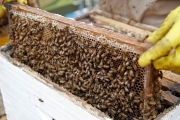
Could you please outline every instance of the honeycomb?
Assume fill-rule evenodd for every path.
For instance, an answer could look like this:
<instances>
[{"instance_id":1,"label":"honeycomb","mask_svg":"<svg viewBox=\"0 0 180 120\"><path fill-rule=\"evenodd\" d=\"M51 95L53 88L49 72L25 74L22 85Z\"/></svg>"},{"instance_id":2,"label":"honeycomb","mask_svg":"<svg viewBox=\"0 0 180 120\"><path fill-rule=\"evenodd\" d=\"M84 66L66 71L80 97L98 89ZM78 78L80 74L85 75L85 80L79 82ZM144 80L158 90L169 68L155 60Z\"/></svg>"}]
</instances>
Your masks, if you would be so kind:
<instances>
[{"instance_id":1,"label":"honeycomb","mask_svg":"<svg viewBox=\"0 0 180 120\"><path fill-rule=\"evenodd\" d=\"M146 119L150 120L156 118L158 111L161 107L160 98L160 85L157 79L160 75L159 71L153 70L149 68L142 68L138 65L137 61L140 55L131 45L123 44L111 39L107 38L103 33L99 35L93 34L93 32L87 30L83 30L73 26L73 24L67 24L51 19L51 16L48 18L42 15L41 10L35 10L41 12L37 13L32 13L31 8L23 10L23 7L16 7L16 5L12 5L9 11L11 37L13 49L12 57L31 68L42 75L60 86L62 86L67 90L98 109L110 117L115 120L141 120ZM151 72L151 82L148 77ZM150 90L146 83L149 83L151 88Z\"/></svg>"}]
</instances>

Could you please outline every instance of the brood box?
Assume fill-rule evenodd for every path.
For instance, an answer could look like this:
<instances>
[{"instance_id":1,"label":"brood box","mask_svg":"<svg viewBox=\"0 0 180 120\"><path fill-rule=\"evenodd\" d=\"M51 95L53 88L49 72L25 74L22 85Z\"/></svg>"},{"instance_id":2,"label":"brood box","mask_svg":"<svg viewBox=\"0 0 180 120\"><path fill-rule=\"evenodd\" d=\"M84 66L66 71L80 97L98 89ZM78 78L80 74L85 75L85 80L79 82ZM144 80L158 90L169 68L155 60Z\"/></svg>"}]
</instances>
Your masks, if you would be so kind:
<instances>
[{"instance_id":1,"label":"brood box","mask_svg":"<svg viewBox=\"0 0 180 120\"><path fill-rule=\"evenodd\" d=\"M8 7L9 13L10 33L12 52L11 56L22 63L28 66L40 74L47 78L46 80L51 83L55 83L64 88L73 94L81 98L81 99L95 107L95 112L99 112L98 109L112 118L117 119L152 119L156 117L161 106L160 99L160 86L158 81L159 73L158 71L154 70L152 66L149 66L145 68L140 68L137 63L138 58L149 46L149 44L140 42L130 37L110 31L81 23L56 15L26 6L16 5L9 5ZM39 101L44 102L40 98Z\"/></svg>"}]
</instances>

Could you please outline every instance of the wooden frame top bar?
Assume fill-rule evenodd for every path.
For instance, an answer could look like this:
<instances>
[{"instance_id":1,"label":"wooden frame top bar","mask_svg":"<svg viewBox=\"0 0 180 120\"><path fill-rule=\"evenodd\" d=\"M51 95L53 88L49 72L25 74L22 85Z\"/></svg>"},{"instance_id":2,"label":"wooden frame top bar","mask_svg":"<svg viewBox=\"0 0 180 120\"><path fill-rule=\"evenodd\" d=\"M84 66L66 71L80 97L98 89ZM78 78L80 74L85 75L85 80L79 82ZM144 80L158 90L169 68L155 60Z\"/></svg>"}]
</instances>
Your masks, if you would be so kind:
<instances>
[{"instance_id":1,"label":"wooden frame top bar","mask_svg":"<svg viewBox=\"0 0 180 120\"><path fill-rule=\"evenodd\" d=\"M94 35L104 35L108 40L109 38L117 41L118 43L125 44L135 47L137 50L138 48L138 53L142 53L148 49L148 48L152 46L152 44L148 42L140 42L134 38L121 34L111 31L105 29L90 25L70 19L68 19L60 15L55 14L44 11L37 8L33 8L26 5L21 5L15 3L11 4L7 4L7 7L10 13L13 10L17 10L26 13L26 12L28 13L35 14L35 15L43 17L47 19L54 20L57 22L72 26L81 30L91 31Z\"/></svg>"}]
</instances>

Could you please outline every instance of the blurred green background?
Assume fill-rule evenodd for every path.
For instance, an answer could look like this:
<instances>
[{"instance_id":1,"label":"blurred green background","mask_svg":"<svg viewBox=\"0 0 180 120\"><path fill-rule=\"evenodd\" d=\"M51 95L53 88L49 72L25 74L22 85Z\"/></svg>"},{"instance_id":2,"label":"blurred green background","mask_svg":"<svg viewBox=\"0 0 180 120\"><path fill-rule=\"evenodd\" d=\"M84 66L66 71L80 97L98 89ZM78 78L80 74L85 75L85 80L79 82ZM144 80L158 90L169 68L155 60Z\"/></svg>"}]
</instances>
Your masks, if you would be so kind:
<instances>
[{"instance_id":1,"label":"blurred green background","mask_svg":"<svg viewBox=\"0 0 180 120\"><path fill-rule=\"evenodd\" d=\"M62 15L66 17L65 15L67 15L69 17L73 17L73 18L78 15L83 14L87 12L92 9L95 5L96 3L97 5L98 0L39 0L40 8L44 10L48 11L52 13L56 13Z\"/></svg>"},{"instance_id":2,"label":"blurred green background","mask_svg":"<svg viewBox=\"0 0 180 120\"><path fill-rule=\"evenodd\" d=\"M50 12L59 14L64 15L68 13L72 12L79 9L78 8L79 3L78 5L78 0L39 0L40 8L42 9Z\"/></svg>"}]
</instances>

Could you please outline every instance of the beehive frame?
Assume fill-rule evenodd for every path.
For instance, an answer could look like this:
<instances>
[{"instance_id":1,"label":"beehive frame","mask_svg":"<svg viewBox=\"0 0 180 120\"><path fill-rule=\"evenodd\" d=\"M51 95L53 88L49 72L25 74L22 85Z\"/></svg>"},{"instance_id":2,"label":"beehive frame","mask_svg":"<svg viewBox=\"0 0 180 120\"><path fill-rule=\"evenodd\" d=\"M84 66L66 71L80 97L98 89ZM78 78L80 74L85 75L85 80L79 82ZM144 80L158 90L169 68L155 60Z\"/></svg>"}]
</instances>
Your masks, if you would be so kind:
<instances>
[{"instance_id":1,"label":"beehive frame","mask_svg":"<svg viewBox=\"0 0 180 120\"><path fill-rule=\"evenodd\" d=\"M145 68L141 68L137 66L137 60L139 55L143 53L146 49L150 47L150 43L145 43L139 42L133 38L109 31L105 29L101 29L96 27L65 18L61 16L52 14L44 11L26 6L19 5L15 4L10 4L12 5L8 5L9 16L10 32L10 36L12 43L14 54L13 52L13 57L19 61L30 66L34 70L42 74L50 80L61 85L67 89L74 94L80 97L86 101L107 114L111 117L115 119L138 119L149 118L151 119L157 116L157 110L153 108L156 114L152 113L148 111L149 114L146 113L146 105L149 98L155 99L152 95L155 90L154 88L157 86L156 77L158 76L158 72L151 66ZM110 83L115 85L113 82L116 77L113 76L123 77L121 81L117 84L125 85L129 85L129 87L124 86L116 89L120 96L114 95L120 97L124 93L119 90L123 89L125 93L134 99L134 104L138 104L137 109L140 111L131 111L137 108L128 107L128 109L124 108L127 112L127 114L121 111L118 112L113 109L108 109L113 107L113 105L108 105L112 107L103 106L103 104L94 104L97 102L93 102L89 98L91 98L91 94L89 93L88 99L83 96L82 97L78 91L69 90L69 85L76 86L68 81L66 85L66 77L70 76L69 74L65 74L70 72L75 76L78 72L82 72L84 68L88 66L87 63L89 63L88 56L90 56L95 52L95 56L92 57L93 61L99 61L99 59L106 60L109 66L105 65L104 62L98 62L99 66L95 70L95 72L84 71L84 74L89 74L87 81L91 79L95 80L94 76L98 77L98 81L105 73L107 76L107 82L105 86L113 93L107 84L109 84L109 79L111 80ZM48 51L50 54L54 54L52 51L54 50L59 53L60 58L67 54L73 54L73 57L71 58L72 55L66 57L67 61L70 59L70 63L62 60L62 62L65 66L71 64L75 64L76 71L73 67L68 67L69 71L64 68L59 68L57 73L60 78L53 76L52 78L51 73L48 73L50 69L55 69L55 66L46 63L46 67L38 67L36 59L28 62L30 56L22 56L24 52L21 51L26 51L26 54L35 54L36 50L32 47L29 48L28 46L33 46L40 45L49 46ZM58 41L62 42L66 41L67 43L65 47L60 43L60 48L62 47L64 51L58 50L48 41L54 41L55 45ZM138 79L139 80L134 80L135 88L140 90L129 89L133 84L133 78L135 75ZM82 92L86 91L90 92L85 88L79 88L80 85L76 89ZM71 47L72 43L68 41L74 37L74 42L76 47ZM80 81L84 81L84 78L76 78L79 80L78 84L82 84ZM76 56L79 55L81 60L78 61L77 59L72 63L74 57L75 58L80 58ZM123 105L119 103L116 104L120 105L116 109L120 109ZM132 94L137 94L140 96L135 98ZM84 51L78 51L74 56L74 52L80 49ZM48 61L51 59L51 56L46 56ZM103 66L104 73L99 72ZM61 39L56 39L56 37L60 37L62 33L63 34ZM140 108L140 100L142 104L142 111ZM121 75L118 76L118 71L121 71ZM112 96L108 95L107 97L112 99L113 95ZM127 74L133 74L131 77L127 76ZM151 102L154 107L157 103L156 103ZM138 115L128 115L130 114L134 114L133 112ZM30 27L35 26L35 28L30 29ZM112 56L116 56L113 60ZM160 100L158 96L157 102ZM34 57L37 58L40 54ZM66 73L62 72L64 69ZM38 52L42 53L43 50ZM23 43L24 40L27 43ZM133 63L129 63L130 60ZM83 63L84 67L81 67ZM131 64L131 67L127 67ZM137 71L137 77L135 74ZM128 102L129 105L132 102ZM116 68L114 71L113 67ZM124 96L122 99L126 98ZM101 79L104 80L104 77ZM25 20L25 22L21 21ZM130 70L133 69L134 71ZM153 76L151 75L156 74Z\"/></svg>"}]
</instances>

